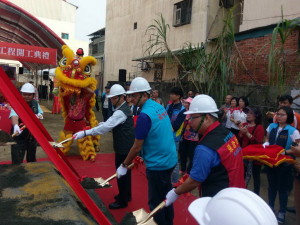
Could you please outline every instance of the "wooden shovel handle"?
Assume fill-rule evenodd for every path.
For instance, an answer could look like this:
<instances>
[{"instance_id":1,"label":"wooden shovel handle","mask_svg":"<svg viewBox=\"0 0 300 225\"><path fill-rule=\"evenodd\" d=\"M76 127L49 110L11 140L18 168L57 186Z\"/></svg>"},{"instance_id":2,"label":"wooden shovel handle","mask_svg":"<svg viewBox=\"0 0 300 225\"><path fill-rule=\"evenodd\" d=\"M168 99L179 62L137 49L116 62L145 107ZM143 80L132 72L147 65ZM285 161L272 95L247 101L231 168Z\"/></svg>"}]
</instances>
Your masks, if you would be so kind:
<instances>
[{"instance_id":1,"label":"wooden shovel handle","mask_svg":"<svg viewBox=\"0 0 300 225\"><path fill-rule=\"evenodd\" d=\"M134 163L132 163L126 167L128 168L126 169L131 169L134 165Z\"/></svg>"},{"instance_id":2,"label":"wooden shovel handle","mask_svg":"<svg viewBox=\"0 0 300 225\"><path fill-rule=\"evenodd\" d=\"M68 138L58 143L57 145L60 145L73 139L73 137L69 137L71 138Z\"/></svg>"},{"instance_id":3,"label":"wooden shovel handle","mask_svg":"<svg viewBox=\"0 0 300 225\"><path fill-rule=\"evenodd\" d=\"M19 134L19 132L14 132L16 133L12 134L12 138L13 138ZM26 127L26 125L25 125L21 127L20 130L24 130Z\"/></svg>"},{"instance_id":4,"label":"wooden shovel handle","mask_svg":"<svg viewBox=\"0 0 300 225\"><path fill-rule=\"evenodd\" d=\"M138 224L142 224L145 223L152 217L160 210L165 207L166 204L164 200L163 202L160 203L156 208L151 211L145 219L141 222Z\"/></svg>"},{"instance_id":5,"label":"wooden shovel handle","mask_svg":"<svg viewBox=\"0 0 300 225\"><path fill-rule=\"evenodd\" d=\"M117 177L117 173L115 173L115 174L108 178L103 182L99 185L103 186L108 182L113 179ZM126 168L131 169L134 165L134 163L132 163Z\"/></svg>"},{"instance_id":6,"label":"wooden shovel handle","mask_svg":"<svg viewBox=\"0 0 300 225\"><path fill-rule=\"evenodd\" d=\"M108 178L104 181L101 183L100 182L100 186L104 186L111 180L117 177L117 173L115 173L115 174Z\"/></svg>"}]
</instances>

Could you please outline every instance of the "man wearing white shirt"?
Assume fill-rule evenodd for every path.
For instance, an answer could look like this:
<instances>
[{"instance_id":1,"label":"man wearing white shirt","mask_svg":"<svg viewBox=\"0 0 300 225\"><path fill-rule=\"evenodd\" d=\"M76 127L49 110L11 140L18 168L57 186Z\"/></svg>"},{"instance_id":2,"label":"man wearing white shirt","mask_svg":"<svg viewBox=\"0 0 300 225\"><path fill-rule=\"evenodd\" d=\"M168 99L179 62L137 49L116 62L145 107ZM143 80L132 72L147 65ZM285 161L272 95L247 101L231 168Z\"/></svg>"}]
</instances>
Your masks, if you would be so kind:
<instances>
[{"instance_id":1,"label":"man wearing white shirt","mask_svg":"<svg viewBox=\"0 0 300 225\"><path fill-rule=\"evenodd\" d=\"M115 162L116 170L122 163L126 158L134 142L135 134L132 113L130 109L125 100L125 90L120 84L116 84L111 87L110 94L106 97L110 98L111 102L115 109L113 115L104 122L100 122L98 126L88 130L78 132L73 135L75 140L80 139L88 135L101 135L113 130L113 143L115 154ZM131 172L129 171L126 175L117 180L119 192L119 194L115 197L116 201L110 204L108 208L113 209L125 208L131 199Z\"/></svg>"},{"instance_id":2,"label":"man wearing white shirt","mask_svg":"<svg viewBox=\"0 0 300 225\"><path fill-rule=\"evenodd\" d=\"M37 143L36 141L27 128L21 131L20 124L23 122L12 108L9 117L12 122L12 133L18 134L14 138L17 144L12 145L11 148L12 164L22 164L26 151L26 162L36 162L36 151ZM38 102L33 99L34 97L35 89L33 85L29 83L25 83L21 89L21 94L24 99L28 104L34 113L39 119L43 119L43 112L38 103Z\"/></svg>"}]
</instances>

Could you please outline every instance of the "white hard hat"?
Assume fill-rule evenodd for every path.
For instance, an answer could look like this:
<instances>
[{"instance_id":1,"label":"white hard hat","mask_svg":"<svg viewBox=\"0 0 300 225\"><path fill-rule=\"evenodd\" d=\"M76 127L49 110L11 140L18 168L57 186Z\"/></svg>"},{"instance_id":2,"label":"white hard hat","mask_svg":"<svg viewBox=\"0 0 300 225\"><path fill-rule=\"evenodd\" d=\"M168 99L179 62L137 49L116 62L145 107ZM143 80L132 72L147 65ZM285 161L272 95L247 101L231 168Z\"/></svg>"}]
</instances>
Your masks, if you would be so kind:
<instances>
[{"instance_id":1,"label":"white hard hat","mask_svg":"<svg viewBox=\"0 0 300 225\"><path fill-rule=\"evenodd\" d=\"M207 95L202 94L193 98L188 111L183 114L207 113L208 113L217 118L218 117L216 113L217 112L219 111L215 102L214 99Z\"/></svg>"},{"instance_id":2,"label":"white hard hat","mask_svg":"<svg viewBox=\"0 0 300 225\"><path fill-rule=\"evenodd\" d=\"M126 94L130 94L140 92L146 92L151 90L151 88L148 82L145 78L139 77L138 77L134 79L131 83L129 91L126 92Z\"/></svg>"},{"instance_id":3,"label":"white hard hat","mask_svg":"<svg viewBox=\"0 0 300 225\"><path fill-rule=\"evenodd\" d=\"M246 189L240 188L226 188L217 193L214 197L206 197L200 198L192 202L188 208L189 211L199 224L204 225L239 225L243 224L256 225L278 225L276 218L270 207L266 203L266 202L253 192Z\"/></svg>"},{"instance_id":4,"label":"white hard hat","mask_svg":"<svg viewBox=\"0 0 300 225\"><path fill-rule=\"evenodd\" d=\"M20 92L21 91L23 93L35 93L35 89L33 85L29 83L25 83L21 88Z\"/></svg>"},{"instance_id":5,"label":"white hard hat","mask_svg":"<svg viewBox=\"0 0 300 225\"><path fill-rule=\"evenodd\" d=\"M111 88L110 90L110 94L106 96L108 97L106 98L109 98L120 95L125 95L125 90L122 86L118 84L114 84Z\"/></svg>"}]
</instances>

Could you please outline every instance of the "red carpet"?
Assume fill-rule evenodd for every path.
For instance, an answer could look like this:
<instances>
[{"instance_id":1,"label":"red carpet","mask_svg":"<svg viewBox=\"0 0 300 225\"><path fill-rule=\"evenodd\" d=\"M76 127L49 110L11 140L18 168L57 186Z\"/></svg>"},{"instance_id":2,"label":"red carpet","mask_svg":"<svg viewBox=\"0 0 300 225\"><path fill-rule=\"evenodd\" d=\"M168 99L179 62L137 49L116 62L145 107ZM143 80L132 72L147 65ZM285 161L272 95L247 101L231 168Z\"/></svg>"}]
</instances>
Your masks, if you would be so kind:
<instances>
[{"instance_id":1,"label":"red carpet","mask_svg":"<svg viewBox=\"0 0 300 225\"><path fill-rule=\"evenodd\" d=\"M132 199L129 203L127 208L123 209L114 210L110 210L110 211L117 221L120 222L126 213L137 210L143 208L149 212L148 204L147 203L148 199L148 195L147 180L145 174L145 166L141 165L138 169L133 169L132 174ZM93 164L89 161L83 161L80 156L73 156L67 157L70 162L79 174L81 176L87 176L92 178L101 177L105 179L109 177L115 173L114 162L114 154L98 154L95 162ZM174 221L174 225L196 225L197 223L190 214L187 209L189 205L197 197L190 195L181 195L174 205L175 216ZM114 196L118 194L118 190L116 180L114 180L109 183L113 186L111 188L96 189L96 192L107 207L110 203L114 201ZM44 161L48 159L38 159L38 161ZM9 162L0 162L3 163L11 163Z\"/></svg>"}]
</instances>

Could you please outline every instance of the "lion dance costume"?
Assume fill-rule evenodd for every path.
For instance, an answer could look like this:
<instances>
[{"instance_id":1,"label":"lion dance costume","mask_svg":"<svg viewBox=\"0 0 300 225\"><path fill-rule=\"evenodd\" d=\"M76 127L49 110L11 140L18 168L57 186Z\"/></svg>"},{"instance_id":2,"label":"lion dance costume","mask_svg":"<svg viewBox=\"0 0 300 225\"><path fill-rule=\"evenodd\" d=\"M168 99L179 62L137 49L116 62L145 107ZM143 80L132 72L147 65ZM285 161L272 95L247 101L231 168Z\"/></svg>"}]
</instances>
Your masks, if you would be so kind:
<instances>
[{"instance_id":1,"label":"lion dance costume","mask_svg":"<svg viewBox=\"0 0 300 225\"><path fill-rule=\"evenodd\" d=\"M90 77L91 73L91 66L96 65L96 58L89 56L83 57L75 56L73 52L69 47L64 45L62 46L63 56L59 63L59 67L56 68L55 72L55 76L58 82L60 102L61 102L62 114L65 123L64 130L60 132L60 141L64 140L70 137L75 133L79 131L92 128L98 125L98 122L92 109L95 104L95 96L94 92L96 88L97 80ZM87 136L81 139L77 140L78 147L83 160L89 160L94 161L96 156L96 151L99 150L99 145L100 135L95 136ZM72 140L64 144L65 148L61 148L61 151L66 155L71 148Z\"/></svg>"}]
</instances>

